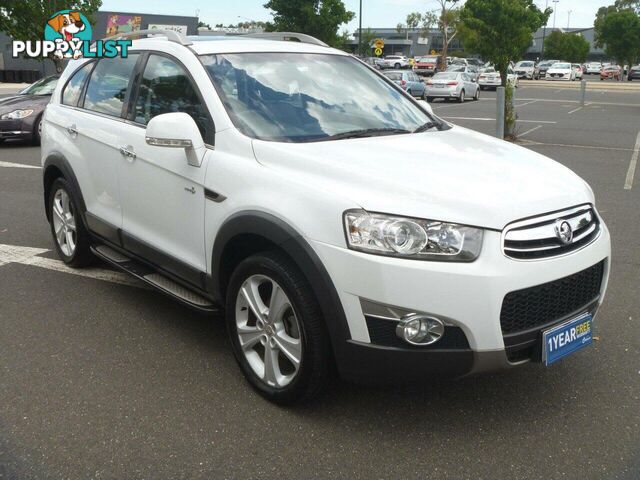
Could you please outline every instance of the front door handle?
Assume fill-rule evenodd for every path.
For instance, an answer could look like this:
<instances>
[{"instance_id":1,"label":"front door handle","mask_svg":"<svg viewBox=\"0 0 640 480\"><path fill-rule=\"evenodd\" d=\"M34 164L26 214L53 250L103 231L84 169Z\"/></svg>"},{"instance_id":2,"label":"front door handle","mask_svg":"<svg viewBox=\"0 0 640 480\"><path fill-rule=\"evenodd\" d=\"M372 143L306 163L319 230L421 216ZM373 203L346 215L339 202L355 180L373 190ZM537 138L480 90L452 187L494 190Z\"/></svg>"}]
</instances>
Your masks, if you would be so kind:
<instances>
[{"instance_id":1,"label":"front door handle","mask_svg":"<svg viewBox=\"0 0 640 480\"><path fill-rule=\"evenodd\" d=\"M75 138L78 134L77 128L75 124L73 124L66 128L68 134L73 137Z\"/></svg>"},{"instance_id":2,"label":"front door handle","mask_svg":"<svg viewBox=\"0 0 640 480\"><path fill-rule=\"evenodd\" d=\"M136 160L136 155L134 151L133 152L133 147L129 145L125 146L123 146L119 148L120 153L124 156L132 160Z\"/></svg>"}]
</instances>

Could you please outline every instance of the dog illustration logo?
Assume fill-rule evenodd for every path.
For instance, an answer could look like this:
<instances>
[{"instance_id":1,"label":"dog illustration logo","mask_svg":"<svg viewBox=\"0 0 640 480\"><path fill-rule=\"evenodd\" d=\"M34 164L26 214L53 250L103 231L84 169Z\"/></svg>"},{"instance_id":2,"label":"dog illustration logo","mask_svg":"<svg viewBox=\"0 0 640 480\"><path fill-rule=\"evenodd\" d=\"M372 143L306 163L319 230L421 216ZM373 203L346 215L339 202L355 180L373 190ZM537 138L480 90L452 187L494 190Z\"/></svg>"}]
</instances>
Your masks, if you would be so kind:
<instances>
[{"instance_id":1,"label":"dog illustration logo","mask_svg":"<svg viewBox=\"0 0 640 480\"><path fill-rule=\"evenodd\" d=\"M60 59L64 57L72 57L76 59L83 55L80 49L67 48L70 44L82 42L91 40L91 26L89 22L81 12L73 10L64 10L56 13L48 20L45 29L45 40L54 41L62 47L54 51L54 56ZM64 41L67 45L66 49L60 44Z\"/></svg>"}]
</instances>

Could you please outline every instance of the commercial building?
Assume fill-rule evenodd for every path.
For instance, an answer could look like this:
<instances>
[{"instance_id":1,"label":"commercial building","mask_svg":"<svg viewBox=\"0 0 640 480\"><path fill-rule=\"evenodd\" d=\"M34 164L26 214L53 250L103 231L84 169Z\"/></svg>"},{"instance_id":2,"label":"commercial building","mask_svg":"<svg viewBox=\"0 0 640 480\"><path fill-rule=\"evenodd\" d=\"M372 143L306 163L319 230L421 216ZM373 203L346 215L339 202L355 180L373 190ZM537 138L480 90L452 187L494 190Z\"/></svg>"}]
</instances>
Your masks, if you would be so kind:
<instances>
[{"instance_id":1,"label":"commercial building","mask_svg":"<svg viewBox=\"0 0 640 480\"><path fill-rule=\"evenodd\" d=\"M552 28L540 29L533 35L532 43L525 56L525 58L530 60L543 59L542 47L543 45L543 39L547 38L554 30L564 33L574 33L582 36L590 43L590 49L588 57L588 60L602 60L606 58L606 55L604 49L595 45L595 31L593 27L587 28L558 28L554 29Z\"/></svg>"},{"instance_id":2,"label":"commercial building","mask_svg":"<svg viewBox=\"0 0 640 480\"><path fill-rule=\"evenodd\" d=\"M399 30L396 28L372 28L368 29L363 29L363 35L370 31L375 37L384 40L383 56L396 54L410 57L426 55L433 51L440 52L443 47L443 37L441 32L436 29L429 29L426 31L421 28ZM461 42L455 38L449 45L449 51L455 51L460 52L464 50ZM354 32L354 40L351 40L348 45L353 51L357 50L359 44L358 39L359 31Z\"/></svg>"},{"instance_id":3,"label":"commercial building","mask_svg":"<svg viewBox=\"0 0 640 480\"><path fill-rule=\"evenodd\" d=\"M111 36L118 33L157 28L176 30L188 35L198 35L198 18L194 16L160 15L153 14L126 12L98 11L95 16L96 22L92 29L92 36L94 40ZM29 82L47 75L55 73L54 63L50 60L39 61L26 58L12 58L11 38L0 31L0 81L17 82Z\"/></svg>"}]
</instances>

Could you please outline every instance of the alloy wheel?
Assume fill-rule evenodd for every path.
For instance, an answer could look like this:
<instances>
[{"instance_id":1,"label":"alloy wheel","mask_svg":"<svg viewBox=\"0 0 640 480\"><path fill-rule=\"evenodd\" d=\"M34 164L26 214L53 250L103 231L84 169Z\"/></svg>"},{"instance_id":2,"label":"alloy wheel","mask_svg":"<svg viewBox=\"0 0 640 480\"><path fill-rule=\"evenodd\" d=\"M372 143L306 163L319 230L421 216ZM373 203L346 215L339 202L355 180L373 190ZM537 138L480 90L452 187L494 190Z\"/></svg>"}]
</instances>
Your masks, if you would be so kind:
<instances>
[{"instance_id":1,"label":"alloy wheel","mask_svg":"<svg viewBox=\"0 0 640 480\"><path fill-rule=\"evenodd\" d=\"M55 192L52 207L52 218L56 241L60 249L65 256L69 257L73 256L76 248L77 239L76 234L76 221L72 204L68 194L64 189L60 189Z\"/></svg>"},{"instance_id":2,"label":"alloy wheel","mask_svg":"<svg viewBox=\"0 0 640 480\"><path fill-rule=\"evenodd\" d=\"M294 380L300 369L302 358L302 338L300 324L290 299L279 284L265 275L253 275L244 281L237 295L235 313L237 335L243 355L256 376L269 386L275 388L284 388Z\"/></svg>"}]
</instances>

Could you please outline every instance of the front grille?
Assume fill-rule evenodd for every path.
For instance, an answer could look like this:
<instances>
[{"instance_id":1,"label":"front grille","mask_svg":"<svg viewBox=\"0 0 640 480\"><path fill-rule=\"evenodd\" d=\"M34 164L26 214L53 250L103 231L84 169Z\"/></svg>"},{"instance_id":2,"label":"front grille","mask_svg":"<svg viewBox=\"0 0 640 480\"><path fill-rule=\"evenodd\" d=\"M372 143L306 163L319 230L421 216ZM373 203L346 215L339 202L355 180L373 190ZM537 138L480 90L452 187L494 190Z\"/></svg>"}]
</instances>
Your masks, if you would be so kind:
<instances>
[{"instance_id":1,"label":"front grille","mask_svg":"<svg viewBox=\"0 0 640 480\"><path fill-rule=\"evenodd\" d=\"M461 328L450 326L445 326L445 333L440 341L430 345L418 346L410 345L399 338L396 334L396 328L399 322L367 315L365 317L370 338L372 344L384 346L408 349L436 350L447 349L457 350L470 348L467 338Z\"/></svg>"},{"instance_id":2,"label":"front grille","mask_svg":"<svg viewBox=\"0 0 640 480\"><path fill-rule=\"evenodd\" d=\"M597 216L591 205L582 206L517 222L506 227L503 239L503 251L506 256L520 260L537 260L566 254L579 249L593 242L600 233L601 226ZM571 237L561 240L560 231L563 227L563 223L569 224Z\"/></svg>"},{"instance_id":3,"label":"front grille","mask_svg":"<svg viewBox=\"0 0 640 480\"><path fill-rule=\"evenodd\" d=\"M604 272L604 261L603 261L587 269L567 277L548 283L508 293L503 301L500 319L503 334L507 335L540 327L557 321L591 304L599 295Z\"/></svg>"}]
</instances>

